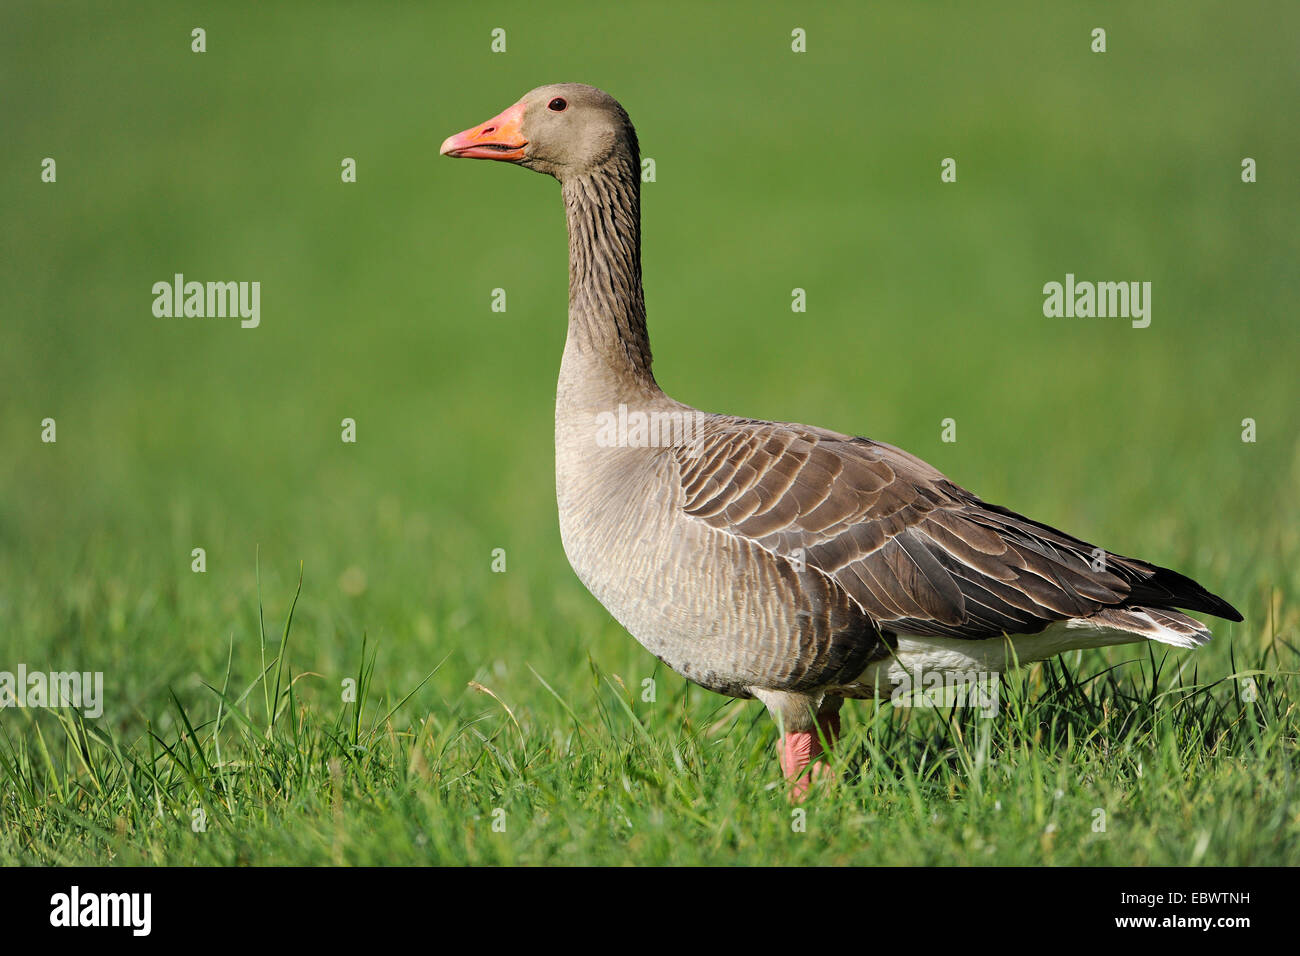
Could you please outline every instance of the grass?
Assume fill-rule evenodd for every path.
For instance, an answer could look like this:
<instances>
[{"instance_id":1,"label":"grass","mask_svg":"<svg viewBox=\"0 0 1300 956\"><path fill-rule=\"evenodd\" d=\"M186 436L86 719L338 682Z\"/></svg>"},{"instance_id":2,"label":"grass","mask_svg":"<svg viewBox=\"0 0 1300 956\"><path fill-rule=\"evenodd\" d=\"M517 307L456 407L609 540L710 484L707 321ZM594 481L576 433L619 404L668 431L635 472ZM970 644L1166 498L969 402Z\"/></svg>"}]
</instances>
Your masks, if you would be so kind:
<instances>
[{"instance_id":1,"label":"grass","mask_svg":"<svg viewBox=\"0 0 1300 956\"><path fill-rule=\"evenodd\" d=\"M895 708L889 701L850 709L834 785L793 810L773 777L773 730L753 705L722 702L681 686L671 699L650 701L624 678L589 661L568 700L542 673L531 672L535 691L524 706L473 680L457 698L425 711L411 705L420 685L396 700L377 695L373 683L378 651L361 641L348 695L289 665L295 593L279 642L259 632L257 660L236 661L233 646L220 681L167 697L138 740L67 710L32 718L0 739L0 766L7 780L0 857L49 864L275 864L764 863L865 865L1042 863L1118 865L1287 864L1300 842L1294 761L1296 650L1274 641L1259 660L1209 681L1150 646L1126 664L1084 670L1078 655L1004 676L1000 714L989 720L972 708Z\"/></svg>"},{"instance_id":2,"label":"grass","mask_svg":"<svg viewBox=\"0 0 1300 956\"><path fill-rule=\"evenodd\" d=\"M0 87L8 92L0 189L0 667L103 672L106 712L93 721L68 710L0 709L0 863L807 863L1292 864L1300 859L1296 693L1300 579L1300 442L1295 423L1296 194L1285 165L1298 151L1293 5L1144 4L1132 9L1007 3L971 13L947 4L797 10L781 5L608 9L597 44L580 8L507 4L461 9L143 5L127 11L11 4L0 17ZM1006 676L999 714L848 704L838 786L810 800L800 830L778 782L773 728L761 708L695 689L657 664L582 589L563 559L553 508L551 414L564 319L565 252L555 183L494 164L438 162L437 143L545 81L576 78L606 86L628 106L658 175L644 192L647 297L660 381L673 396L703 408L835 427L905 446L983 496L1102 544L1188 573L1244 612L1198 652L1129 647L1077 654ZM150 286L174 274L262 281L262 327L152 318ZM1043 318L1041 287L1065 276L1153 281L1153 325ZM808 29L808 54L788 53L790 24ZM1109 53L1088 53L1089 30L1107 25ZM488 52L492 27L508 29L510 53ZM358 183L339 183L341 157L358 158ZM958 158L958 183L939 184L942 157ZM188 51L193 26L209 29L208 53ZM1241 157L1259 160L1259 182L1240 182ZM809 312L789 312L791 288L807 289ZM44 156L58 159L58 183L39 182ZM343 417L358 421L357 444L338 440ZM43 418L57 419L58 443L39 441ZM508 312L488 308L496 287L508 289ZM957 420L957 442L941 441L943 419Z\"/></svg>"}]
</instances>

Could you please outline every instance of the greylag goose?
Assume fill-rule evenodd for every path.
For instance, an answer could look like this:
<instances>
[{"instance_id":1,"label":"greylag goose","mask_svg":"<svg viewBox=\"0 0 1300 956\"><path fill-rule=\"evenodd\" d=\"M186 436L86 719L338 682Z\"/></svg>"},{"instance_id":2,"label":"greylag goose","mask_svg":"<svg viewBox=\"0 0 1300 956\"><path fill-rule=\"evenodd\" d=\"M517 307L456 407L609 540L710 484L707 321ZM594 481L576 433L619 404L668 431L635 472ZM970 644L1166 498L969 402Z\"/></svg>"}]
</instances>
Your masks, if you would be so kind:
<instances>
[{"instance_id":1,"label":"greylag goose","mask_svg":"<svg viewBox=\"0 0 1300 956\"><path fill-rule=\"evenodd\" d=\"M1190 649L1210 639L1208 628L1178 608L1242 621L1235 608L1178 572L1104 550L973 495L918 458L888 444L810 426L702 413L665 395L652 374L640 259L640 160L636 132L621 104L599 89L577 83L538 87L494 118L444 140L441 155L505 161L553 176L561 183L569 240L568 332L559 374L555 414L556 484L561 540L573 570L593 595L646 649L683 677L720 694L761 700L779 726L781 768L800 799L825 748L835 743L843 699L882 696L909 679L936 673L997 673L1013 661L1038 661L1065 651L1148 640Z\"/></svg>"}]
</instances>

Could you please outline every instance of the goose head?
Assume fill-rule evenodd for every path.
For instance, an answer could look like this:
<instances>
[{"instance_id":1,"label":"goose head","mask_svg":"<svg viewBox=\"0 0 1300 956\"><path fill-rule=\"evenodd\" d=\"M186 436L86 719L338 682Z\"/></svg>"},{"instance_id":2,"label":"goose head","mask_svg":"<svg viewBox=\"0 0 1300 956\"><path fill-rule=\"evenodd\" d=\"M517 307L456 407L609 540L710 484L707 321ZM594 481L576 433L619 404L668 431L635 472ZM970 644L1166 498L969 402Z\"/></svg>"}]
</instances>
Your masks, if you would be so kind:
<instances>
[{"instance_id":1,"label":"goose head","mask_svg":"<svg viewBox=\"0 0 1300 956\"><path fill-rule=\"evenodd\" d=\"M538 87L493 118L447 138L441 145L440 154L457 158L489 159L514 163L563 180L584 176L620 158L637 161L636 135L625 111L613 97L595 87L569 82Z\"/></svg>"}]
</instances>

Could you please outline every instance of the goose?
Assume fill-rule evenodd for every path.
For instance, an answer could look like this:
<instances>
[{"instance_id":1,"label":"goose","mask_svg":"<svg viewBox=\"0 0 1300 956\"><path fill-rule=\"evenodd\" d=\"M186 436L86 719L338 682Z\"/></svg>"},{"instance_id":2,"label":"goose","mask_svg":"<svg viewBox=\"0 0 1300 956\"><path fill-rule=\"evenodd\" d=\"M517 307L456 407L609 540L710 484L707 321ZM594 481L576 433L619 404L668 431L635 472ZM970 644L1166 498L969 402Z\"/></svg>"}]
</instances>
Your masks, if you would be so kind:
<instances>
[{"instance_id":1,"label":"goose","mask_svg":"<svg viewBox=\"0 0 1300 956\"><path fill-rule=\"evenodd\" d=\"M797 802L815 778L832 777L824 757L837 740L842 701L886 696L908 681L935 674L998 674L1011 664L1043 660L1069 650L1146 641L1192 649L1210 640L1210 630L1183 610L1242 621L1235 608L1181 573L1102 549L970 493L920 459L890 444L817 427L700 412L665 395L654 379L643 294L640 231L640 161L637 135L626 111L612 96L592 86L566 83L537 87L495 117L445 139L440 155L507 162L552 176L561 184L569 243L568 326L558 379L555 416L556 491L562 547L582 584L643 647L682 677L719 694L760 700L778 726L780 767Z\"/></svg>"}]
</instances>

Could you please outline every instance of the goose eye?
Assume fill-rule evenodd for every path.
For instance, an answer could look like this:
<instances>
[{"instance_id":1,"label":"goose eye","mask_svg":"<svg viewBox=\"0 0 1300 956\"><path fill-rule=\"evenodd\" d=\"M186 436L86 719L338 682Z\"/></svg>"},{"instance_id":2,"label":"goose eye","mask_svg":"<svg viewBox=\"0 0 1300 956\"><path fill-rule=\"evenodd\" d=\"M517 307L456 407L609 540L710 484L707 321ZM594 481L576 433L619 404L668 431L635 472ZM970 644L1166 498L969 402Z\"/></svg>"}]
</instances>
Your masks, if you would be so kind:
<instances>
[{"instance_id":1,"label":"goose eye","mask_svg":"<svg viewBox=\"0 0 1300 956\"><path fill-rule=\"evenodd\" d=\"M567 102L562 98L557 97L557 98L552 99L548 105L548 108L553 111L558 112L565 110L567 106Z\"/></svg>"}]
</instances>

